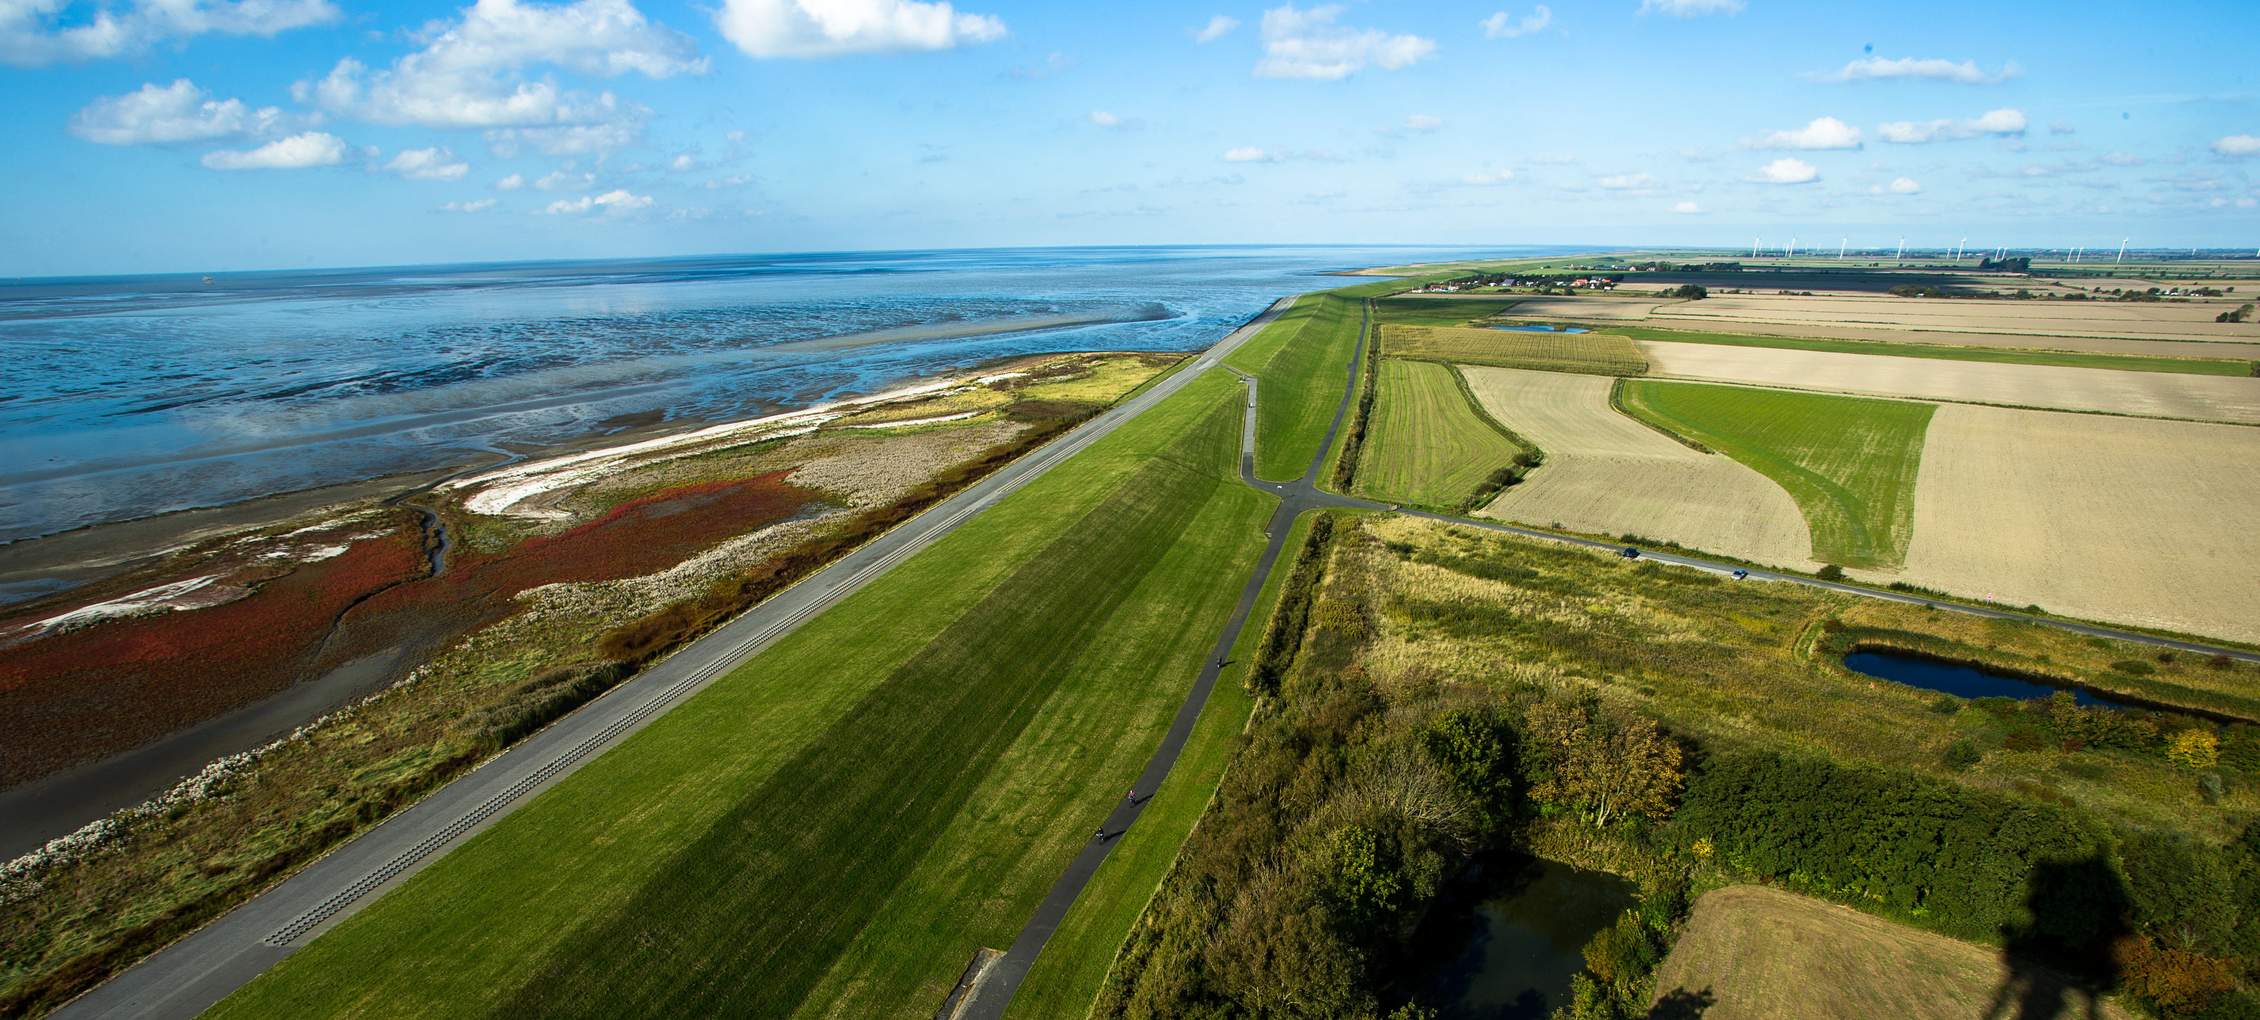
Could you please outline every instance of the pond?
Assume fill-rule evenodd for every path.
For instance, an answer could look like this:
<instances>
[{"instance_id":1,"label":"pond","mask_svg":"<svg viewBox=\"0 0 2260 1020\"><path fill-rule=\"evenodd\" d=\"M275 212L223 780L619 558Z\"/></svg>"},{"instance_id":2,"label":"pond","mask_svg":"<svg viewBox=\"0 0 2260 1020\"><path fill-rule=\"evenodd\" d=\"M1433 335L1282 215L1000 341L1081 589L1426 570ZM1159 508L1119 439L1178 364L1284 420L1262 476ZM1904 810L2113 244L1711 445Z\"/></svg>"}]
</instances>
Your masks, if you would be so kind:
<instances>
[{"instance_id":1,"label":"pond","mask_svg":"<svg viewBox=\"0 0 2260 1020\"><path fill-rule=\"evenodd\" d=\"M1457 950L1442 960L1421 1001L1438 1009L1440 1020L1545 1020L1555 1008L1567 1004L1572 978L1584 969L1582 950L1587 942L1637 902L1634 884L1612 875L1538 859L1517 873L1510 885L1475 906L1456 942L1439 942Z\"/></svg>"},{"instance_id":2,"label":"pond","mask_svg":"<svg viewBox=\"0 0 2260 1020\"><path fill-rule=\"evenodd\" d=\"M1577 334L1584 334L1589 332L1587 328L1574 326L1560 326L1548 324L1516 324L1494 326L1490 328L1502 331Z\"/></svg>"},{"instance_id":3,"label":"pond","mask_svg":"<svg viewBox=\"0 0 2260 1020\"><path fill-rule=\"evenodd\" d=\"M2127 710L2136 706L2102 697L2082 688L2058 686L1962 664L1919 655L1891 651L1855 650L1844 656L1845 667L1865 675L1968 699L1999 697L2021 699L2046 698L2061 690L2069 690L2078 705Z\"/></svg>"}]
</instances>

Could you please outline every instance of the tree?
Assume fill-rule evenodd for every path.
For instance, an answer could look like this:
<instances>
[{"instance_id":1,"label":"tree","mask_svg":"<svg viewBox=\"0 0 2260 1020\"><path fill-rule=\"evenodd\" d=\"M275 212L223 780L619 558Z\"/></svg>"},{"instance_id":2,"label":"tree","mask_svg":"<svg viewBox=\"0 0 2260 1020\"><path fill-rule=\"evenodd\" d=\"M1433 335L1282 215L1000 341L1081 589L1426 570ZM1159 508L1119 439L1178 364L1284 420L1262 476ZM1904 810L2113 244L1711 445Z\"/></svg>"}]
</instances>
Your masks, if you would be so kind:
<instances>
[{"instance_id":1,"label":"tree","mask_svg":"<svg viewBox=\"0 0 2260 1020\"><path fill-rule=\"evenodd\" d=\"M1543 748L1547 773L1533 792L1540 800L1574 806L1593 824L1600 827L1629 814L1661 819L1670 813L1684 784L1683 751L1651 720L1619 711L1598 709L1590 702L1575 703L1548 701L1532 708L1529 721L1533 741Z\"/></svg>"}]
</instances>

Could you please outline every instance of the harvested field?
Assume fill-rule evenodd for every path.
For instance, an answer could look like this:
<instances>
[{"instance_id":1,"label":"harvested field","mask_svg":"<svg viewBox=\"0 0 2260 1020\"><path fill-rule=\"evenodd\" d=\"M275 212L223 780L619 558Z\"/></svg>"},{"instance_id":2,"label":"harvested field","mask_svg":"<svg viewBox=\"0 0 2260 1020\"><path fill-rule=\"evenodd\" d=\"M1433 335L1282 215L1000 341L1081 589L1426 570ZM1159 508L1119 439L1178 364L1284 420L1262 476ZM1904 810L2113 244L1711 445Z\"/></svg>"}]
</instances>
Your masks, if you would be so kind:
<instances>
[{"instance_id":1,"label":"harvested field","mask_svg":"<svg viewBox=\"0 0 2260 1020\"><path fill-rule=\"evenodd\" d=\"M1625 410L1649 424L1694 441L1750 466L1785 488L1798 503L1811 530L1814 555L1825 562L1848 566L1894 566L1903 558L1912 528L1913 489L1931 405L1817 394L1647 381L1627 382L1619 397Z\"/></svg>"},{"instance_id":2,"label":"harvested field","mask_svg":"<svg viewBox=\"0 0 2260 1020\"><path fill-rule=\"evenodd\" d=\"M1357 487L1374 498L1456 509L1495 471L1507 467L1522 449L1471 406L1451 365L1388 358L1380 365L1380 391L1370 438L1363 448Z\"/></svg>"},{"instance_id":3,"label":"harvested field","mask_svg":"<svg viewBox=\"0 0 2260 1020\"><path fill-rule=\"evenodd\" d=\"M1906 328L1815 322L1789 325L1740 321L1729 324L1717 321L1679 317L1674 313L1680 305L1662 306L1642 324L1658 328L1693 331L1713 331L1730 328L1737 333L1779 337L1794 337L1938 344L1943 343L1974 347L2057 350L2088 353L2183 357L2260 359L2260 339L2232 340L2157 340L1981 332L1957 332L1949 334ZM1567 314L1558 318L1575 319Z\"/></svg>"},{"instance_id":4,"label":"harvested field","mask_svg":"<svg viewBox=\"0 0 2260 1020\"><path fill-rule=\"evenodd\" d=\"M1942 332L1980 332L2175 340L2252 340L2255 328L2248 324L2215 323L2214 317L2234 303L1954 299L1883 297L1831 297L1773 294L1716 294L1706 300L1672 307L1674 317L1711 322L1824 323L1854 323Z\"/></svg>"},{"instance_id":5,"label":"harvested field","mask_svg":"<svg viewBox=\"0 0 2260 1020\"><path fill-rule=\"evenodd\" d=\"M1527 297L1516 300L1507 316L1520 319L1553 319L1583 321L1625 321L1645 319L1660 310L1675 307L1685 302L1665 302L1653 297L1627 296L1610 297Z\"/></svg>"},{"instance_id":6,"label":"harvested field","mask_svg":"<svg viewBox=\"0 0 2260 1020\"><path fill-rule=\"evenodd\" d=\"M1679 993L1710 1003L1701 1014L1706 1020L1862 1020L1885 1016L1901 1020L1957 1020L1998 1015L2027 1020L2063 1020L2096 1015L2123 1020L2131 1015L2106 1000L2090 1013L2091 996L2052 972L2029 966L2012 973L1999 950L1913 929L1845 907L1764 887L1744 885L1714 890L1696 901L1690 920L1656 975L1658 1001ZM1988 1012L2005 995L2000 1013Z\"/></svg>"},{"instance_id":7,"label":"harvested field","mask_svg":"<svg viewBox=\"0 0 2260 1020\"><path fill-rule=\"evenodd\" d=\"M1911 342L1867 339L1857 340L1811 337L1784 337L1735 332L1660 329L1643 325L1623 324L1605 328L1638 341L1697 343L1870 355L1897 356L1993 363L2023 364L2223 376L2241 378L2255 375L2255 361L2240 358L2167 356L2154 352L2134 354L2040 349L1941 342ZM2123 341L2130 344L2164 345L2171 342ZM1932 340L1948 339L1941 334Z\"/></svg>"},{"instance_id":8,"label":"harvested field","mask_svg":"<svg viewBox=\"0 0 2260 1020\"><path fill-rule=\"evenodd\" d=\"M2260 379L2035 365L1977 363L1936 359L1664 342L1640 343L1652 366L1650 375L1846 393L2213 421L2260 424Z\"/></svg>"},{"instance_id":9,"label":"harvested field","mask_svg":"<svg viewBox=\"0 0 2260 1020\"><path fill-rule=\"evenodd\" d=\"M1635 344L1626 338L1606 334L1521 332L1500 329L1391 325L1383 327L1382 348L1389 356L1511 368L1619 376L1643 374L1649 365Z\"/></svg>"},{"instance_id":10,"label":"harvested field","mask_svg":"<svg viewBox=\"0 0 2260 1020\"><path fill-rule=\"evenodd\" d=\"M1916 491L1914 537L1903 577L1925 587L2017 605L2032 604L2066 614L2260 643L2260 579L2252 569L2260 517L2260 429L1946 404L1933 416Z\"/></svg>"},{"instance_id":11,"label":"harvested field","mask_svg":"<svg viewBox=\"0 0 2260 1020\"><path fill-rule=\"evenodd\" d=\"M1489 413L1535 443L1545 452L1547 462L1480 512L1482 516L1593 533L1635 533L1748 560L1807 567L1816 566L1804 517L1787 491L1753 469L1722 455L1701 453L1615 411L1610 404L1611 378L1486 367L1463 368L1473 391Z\"/></svg>"}]
</instances>

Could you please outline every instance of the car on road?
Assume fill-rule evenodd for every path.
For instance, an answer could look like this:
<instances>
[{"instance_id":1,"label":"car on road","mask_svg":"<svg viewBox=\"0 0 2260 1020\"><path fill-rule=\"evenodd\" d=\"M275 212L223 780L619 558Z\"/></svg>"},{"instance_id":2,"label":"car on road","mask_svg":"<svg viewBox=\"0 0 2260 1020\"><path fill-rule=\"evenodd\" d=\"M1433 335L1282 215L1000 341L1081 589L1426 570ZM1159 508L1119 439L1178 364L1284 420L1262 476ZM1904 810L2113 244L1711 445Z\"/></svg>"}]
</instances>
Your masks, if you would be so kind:
<instances>
[{"instance_id":1,"label":"car on road","mask_svg":"<svg viewBox=\"0 0 2260 1020\"><path fill-rule=\"evenodd\" d=\"M1732 572L1733 579L1738 580L1746 580L1749 576L1749 571L1746 569L1737 569Z\"/></svg>"},{"instance_id":2,"label":"car on road","mask_svg":"<svg viewBox=\"0 0 2260 1020\"><path fill-rule=\"evenodd\" d=\"M1637 559L1641 556L1641 551L1635 547L1627 546L1620 550L1619 556L1628 560Z\"/></svg>"}]
</instances>

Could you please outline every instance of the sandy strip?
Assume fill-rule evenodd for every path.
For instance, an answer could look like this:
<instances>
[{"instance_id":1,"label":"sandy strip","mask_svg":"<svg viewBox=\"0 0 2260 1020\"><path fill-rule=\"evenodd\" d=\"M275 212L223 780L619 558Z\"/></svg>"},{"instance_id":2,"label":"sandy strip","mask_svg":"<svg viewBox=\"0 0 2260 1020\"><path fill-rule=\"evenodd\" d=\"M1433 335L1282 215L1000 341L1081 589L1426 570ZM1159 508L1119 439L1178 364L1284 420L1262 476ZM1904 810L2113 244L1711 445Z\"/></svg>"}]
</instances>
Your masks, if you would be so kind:
<instances>
[{"instance_id":1,"label":"sandy strip","mask_svg":"<svg viewBox=\"0 0 2260 1020\"><path fill-rule=\"evenodd\" d=\"M1755 562L1815 569L1809 530L1793 498L1772 480L1726 456L1697 452L1615 411L1609 404L1613 378L1464 365L1470 387L1489 413L1542 447L1547 460L1523 483L1507 490L1479 515L1537 526L1554 526L1590 533L1644 535Z\"/></svg>"},{"instance_id":2,"label":"sandy strip","mask_svg":"<svg viewBox=\"0 0 2260 1020\"><path fill-rule=\"evenodd\" d=\"M2260 429L1943 404L1930 424L1916 491L1914 534L1902 576L1914 584L2014 605L2037 604L2056 613L2260 642L2260 571Z\"/></svg>"},{"instance_id":3,"label":"sandy strip","mask_svg":"<svg viewBox=\"0 0 2260 1020\"><path fill-rule=\"evenodd\" d=\"M2260 378L2194 375L2053 366L1984 363L1937 359L1666 342L1641 341L1651 364L1650 376L1752 384L1822 391L2230 422L2260 424Z\"/></svg>"}]
</instances>

